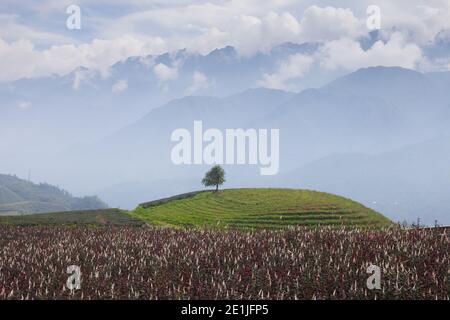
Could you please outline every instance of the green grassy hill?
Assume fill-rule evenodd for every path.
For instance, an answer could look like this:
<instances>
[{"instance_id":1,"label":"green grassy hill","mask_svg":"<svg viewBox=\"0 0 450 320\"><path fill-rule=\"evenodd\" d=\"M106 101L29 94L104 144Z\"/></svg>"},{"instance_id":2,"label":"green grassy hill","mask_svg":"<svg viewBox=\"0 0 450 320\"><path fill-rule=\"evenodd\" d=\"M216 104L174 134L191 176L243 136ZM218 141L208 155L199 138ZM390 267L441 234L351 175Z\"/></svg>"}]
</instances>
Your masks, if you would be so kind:
<instances>
[{"instance_id":1,"label":"green grassy hill","mask_svg":"<svg viewBox=\"0 0 450 320\"><path fill-rule=\"evenodd\" d=\"M79 211L65 212L60 212L41 214L34 214L19 216L0 216L0 224L17 225L61 225L78 226L82 225L99 226L141 226L145 224L143 221L132 217L125 211L117 209L100 209L96 210Z\"/></svg>"},{"instance_id":2,"label":"green grassy hill","mask_svg":"<svg viewBox=\"0 0 450 320\"><path fill-rule=\"evenodd\" d=\"M19 215L37 213L56 212L65 211L82 210L103 209L108 206L96 197L81 197L83 198L74 197L66 191L57 187L44 183L36 184L11 175L6 175L0 174L0 215Z\"/></svg>"},{"instance_id":3,"label":"green grassy hill","mask_svg":"<svg viewBox=\"0 0 450 320\"><path fill-rule=\"evenodd\" d=\"M135 217L141 219L150 224L162 226L188 227L249 228L280 228L288 226L345 226L372 227L376 228L389 226L392 222L382 215L356 202L339 196L315 191L287 189L230 189L217 192L196 192L142 204L130 214Z\"/></svg>"}]
</instances>

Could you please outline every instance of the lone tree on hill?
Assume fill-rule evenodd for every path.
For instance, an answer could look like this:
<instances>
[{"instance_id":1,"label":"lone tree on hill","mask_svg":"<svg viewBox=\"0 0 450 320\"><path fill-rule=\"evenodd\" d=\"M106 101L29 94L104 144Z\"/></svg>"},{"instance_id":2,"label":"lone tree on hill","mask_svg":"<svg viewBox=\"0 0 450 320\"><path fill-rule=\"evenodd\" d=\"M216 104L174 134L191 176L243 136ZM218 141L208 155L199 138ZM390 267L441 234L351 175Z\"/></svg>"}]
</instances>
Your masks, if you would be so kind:
<instances>
[{"instance_id":1,"label":"lone tree on hill","mask_svg":"<svg viewBox=\"0 0 450 320\"><path fill-rule=\"evenodd\" d=\"M216 186L215 192L216 191L218 191L219 185L222 185L225 181L225 173L221 166L217 165L215 165L206 173L204 178L202 180L202 184L206 186L204 187L212 186Z\"/></svg>"}]
</instances>

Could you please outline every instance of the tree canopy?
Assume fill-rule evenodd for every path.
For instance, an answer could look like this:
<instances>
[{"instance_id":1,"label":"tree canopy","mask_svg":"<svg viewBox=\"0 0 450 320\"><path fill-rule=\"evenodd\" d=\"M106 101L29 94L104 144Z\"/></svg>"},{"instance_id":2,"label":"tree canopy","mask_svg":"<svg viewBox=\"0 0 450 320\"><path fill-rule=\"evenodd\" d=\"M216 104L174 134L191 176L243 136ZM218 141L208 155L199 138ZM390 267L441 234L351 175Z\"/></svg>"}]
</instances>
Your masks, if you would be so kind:
<instances>
[{"instance_id":1,"label":"tree canopy","mask_svg":"<svg viewBox=\"0 0 450 320\"><path fill-rule=\"evenodd\" d=\"M222 185L225 181L225 173L222 167L218 165L215 165L206 173L204 178L202 180L202 184L206 187L211 186L215 186L217 191L219 187L219 185Z\"/></svg>"}]
</instances>

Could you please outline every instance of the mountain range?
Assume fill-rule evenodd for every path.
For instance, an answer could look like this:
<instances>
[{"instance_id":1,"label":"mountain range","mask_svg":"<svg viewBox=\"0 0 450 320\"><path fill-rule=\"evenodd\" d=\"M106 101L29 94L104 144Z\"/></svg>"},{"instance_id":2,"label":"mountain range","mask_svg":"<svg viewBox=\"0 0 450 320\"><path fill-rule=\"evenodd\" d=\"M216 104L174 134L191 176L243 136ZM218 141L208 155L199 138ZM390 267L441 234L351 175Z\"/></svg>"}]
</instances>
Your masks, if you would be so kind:
<instances>
[{"instance_id":1,"label":"mountain range","mask_svg":"<svg viewBox=\"0 0 450 320\"><path fill-rule=\"evenodd\" d=\"M229 128L280 128L280 175L272 177L260 177L256 166L225 166L229 179L228 186L287 186L317 189L351 197L386 214L395 220L414 220L418 217L429 223L448 220L445 192L450 186L450 181L447 177L450 142L447 138L450 118L449 93L446 88L448 74L424 74L401 68L376 67L361 70L339 79L321 88L302 91L298 94L268 89L252 89L223 98L211 97L187 97L174 100L157 109L153 109L143 118L90 146L64 154L59 162L68 164L57 173L61 176L77 164L87 176L92 177L87 184L94 186L97 181L95 177L110 177L104 185L98 184L99 194L114 205L130 206L151 196L155 198L200 188L199 180L207 166L174 166L170 160L170 151L174 144L170 140L170 133L177 128L192 129L194 120L202 120L205 127L222 129Z\"/></svg>"},{"instance_id":2,"label":"mountain range","mask_svg":"<svg viewBox=\"0 0 450 320\"><path fill-rule=\"evenodd\" d=\"M274 48L269 52L256 54L250 57L240 56L232 46L217 49L205 55L189 53L185 50L155 56L131 57L115 64L105 73L81 67L64 76L56 76L18 80L11 83L0 84L0 132L14 137L14 143L2 140L0 146L14 151L6 164L22 163L24 157L33 157L72 145L91 142L111 134L124 125L133 123L142 117L151 109L156 108L172 100L192 95L218 96L223 97L237 93L247 88L258 87L264 74L275 71L280 63L291 55L314 52L320 45L312 43L300 44L287 43ZM17 146L23 143L30 146L25 150ZM323 83L324 80L312 79L311 83ZM39 142L45 140L45 144Z\"/></svg>"},{"instance_id":3,"label":"mountain range","mask_svg":"<svg viewBox=\"0 0 450 320\"><path fill-rule=\"evenodd\" d=\"M110 75L93 74L89 69L80 69L67 76L36 80L24 80L2 87L2 102L30 101L30 105L23 104L21 108L2 108L1 132L15 137L1 142L0 148L5 154L3 165L11 172L32 170L34 176L62 185L78 194L98 194L111 205L129 208L141 202L201 188L200 181L208 166L204 165L175 166L169 158L174 143L169 138L176 128L193 129L194 120L202 120L205 128L280 129L280 173L275 176L261 177L256 165L225 166L228 187L277 186L316 189L348 196L387 215L394 220L415 220L419 217L426 223L441 222L450 223L450 205L445 200L445 192L450 186L449 172L450 72L424 73L398 67L373 67L361 69L325 83L323 79L306 85L309 89L292 92L257 87L261 74L273 71L278 60L293 54L317 51L318 44L287 44L273 49L270 53L244 58L238 56L232 47L218 49L205 56L191 55L183 51L154 57L135 57L111 67ZM198 76L197 90L190 90L196 72L207 77ZM162 64L170 69L155 68Z\"/></svg>"},{"instance_id":4,"label":"mountain range","mask_svg":"<svg viewBox=\"0 0 450 320\"><path fill-rule=\"evenodd\" d=\"M57 187L45 183L35 184L11 175L6 175L0 174L0 215L20 215L34 213L56 212L76 210L85 210L107 208L106 204L96 197L84 197L80 198L74 197L66 191Z\"/></svg>"}]
</instances>

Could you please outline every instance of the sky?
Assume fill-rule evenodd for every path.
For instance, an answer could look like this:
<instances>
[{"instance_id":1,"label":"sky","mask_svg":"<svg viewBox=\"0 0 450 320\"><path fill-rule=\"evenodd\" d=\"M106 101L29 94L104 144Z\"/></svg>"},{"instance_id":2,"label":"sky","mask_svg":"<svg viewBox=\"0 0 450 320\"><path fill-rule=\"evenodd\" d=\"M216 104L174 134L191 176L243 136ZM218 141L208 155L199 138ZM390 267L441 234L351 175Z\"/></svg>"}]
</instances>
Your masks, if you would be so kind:
<instances>
[{"instance_id":1,"label":"sky","mask_svg":"<svg viewBox=\"0 0 450 320\"><path fill-rule=\"evenodd\" d=\"M450 43L450 0L401 0L359 1L249 0L212 1L184 0L99 0L94 1L74 0L52 0L32 1L0 0L0 82L8 82L23 78L31 78L66 74L81 66L99 71L106 75L110 66L131 56L148 56L187 48L188 52L205 54L215 49L231 45L243 56L251 56L258 52L265 52L282 43L320 42L324 45L319 51L309 55L294 55L281 62L277 71L265 75L260 84L267 87L282 88L286 79L305 76L315 64L325 71L345 70L350 71L363 67L375 65L398 66L423 71L450 70L449 51L436 50L436 46L442 46ZM370 31L366 23L373 12L366 12L372 4L380 9L379 41L365 51L361 46L361 39L367 38ZM80 7L80 29L67 29L66 21L72 15L66 10L73 5ZM160 70L162 74L170 75L170 70ZM126 84L119 84L118 91Z\"/></svg>"}]
</instances>

